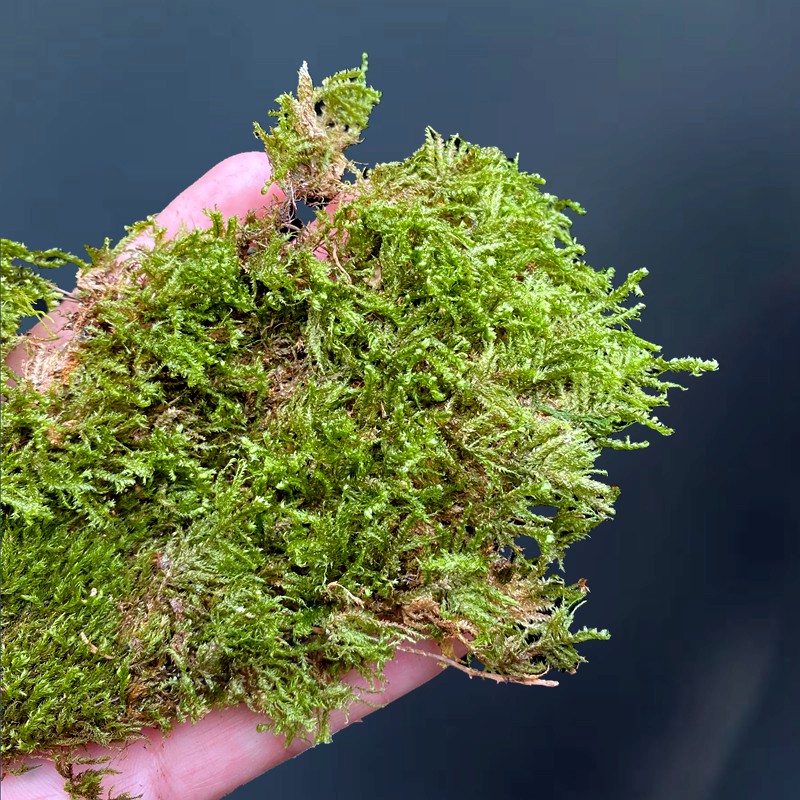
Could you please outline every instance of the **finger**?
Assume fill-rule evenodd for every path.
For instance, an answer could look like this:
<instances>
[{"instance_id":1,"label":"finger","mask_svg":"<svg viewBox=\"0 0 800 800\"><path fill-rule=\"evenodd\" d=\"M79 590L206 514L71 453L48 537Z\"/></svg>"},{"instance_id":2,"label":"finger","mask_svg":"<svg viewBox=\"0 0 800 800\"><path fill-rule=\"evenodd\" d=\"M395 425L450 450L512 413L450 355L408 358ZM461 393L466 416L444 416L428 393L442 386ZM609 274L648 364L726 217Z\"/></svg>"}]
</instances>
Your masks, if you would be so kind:
<instances>
[{"instance_id":1,"label":"finger","mask_svg":"<svg viewBox=\"0 0 800 800\"><path fill-rule=\"evenodd\" d=\"M332 223L336 212L341 204L354 198L349 194L339 194L332 199L323 207L326 213L330 222ZM321 243L314 249L314 254L317 259L321 261L333 259L341 269L341 266L338 262L338 256L333 246L330 246L326 243ZM316 218L308 223L307 230L311 233L315 232L318 227L318 219ZM330 228L329 237L333 237L337 232L337 228Z\"/></svg>"},{"instance_id":2,"label":"finger","mask_svg":"<svg viewBox=\"0 0 800 800\"><path fill-rule=\"evenodd\" d=\"M95 759L111 755L111 760L104 765L118 772L103 779L104 791L113 788L114 795L126 792L146 798L191 797L195 800L216 800L273 767L299 754L312 745L299 739L286 748L284 737L267 732L258 733L257 724L269 723L269 719L242 706L224 709L215 709L196 723L180 723L167 736L153 729L143 730L146 739L131 742L122 750L91 745L81 751ZM399 652L384 668L385 689L372 695L365 680L356 673L350 673L344 680L355 688L363 700L354 702L347 713L333 712L330 729L335 733L432 679L442 672L441 664L434 659L406 652ZM30 759L28 763L38 765L36 769L21 776L7 776L3 781L4 800L67 800L63 778L58 774L53 763L42 759ZM436 655L441 652L436 642L426 641L414 644L414 649Z\"/></svg>"},{"instance_id":3,"label":"finger","mask_svg":"<svg viewBox=\"0 0 800 800\"><path fill-rule=\"evenodd\" d=\"M285 193L273 182L265 195L261 191L271 176L271 166L265 152L248 152L233 156L219 163L174 199L156 218L157 223L165 229L169 238L177 235L181 229L208 228L212 224L204 209L218 209L226 218L236 216L242 221L250 211L261 211L282 201ZM48 318L34 325L25 341L21 342L7 357L6 364L19 375L23 375L35 350L38 362L43 364L69 342L74 332L69 320L79 308L79 303L68 298L48 313ZM152 244L152 236L137 237L134 244L147 247Z\"/></svg>"},{"instance_id":4,"label":"finger","mask_svg":"<svg viewBox=\"0 0 800 800\"><path fill-rule=\"evenodd\" d=\"M201 800L215 800L310 747L306 741L296 741L286 749L284 737L257 733L255 725L267 719L243 707L214 711L196 726L184 726L177 737L162 739L161 761L176 767L167 773L168 786L153 786L162 796L191 797ZM432 679L442 672L441 665L435 660L400 651L384 668L385 690L370 695L367 682L355 672L344 678L365 700L353 702L347 713L340 711L333 712L330 722L331 731L335 733ZM435 642L424 642L414 647L434 654L441 652Z\"/></svg>"},{"instance_id":5,"label":"finger","mask_svg":"<svg viewBox=\"0 0 800 800\"><path fill-rule=\"evenodd\" d=\"M153 797L191 797L200 800L215 800L277 765L299 754L310 746L306 741L296 741L286 749L284 737L268 733L258 733L255 726L268 720L243 706L214 711L195 725L181 725L166 738L161 737L142 746L142 756L152 759L151 763L170 765L168 769L150 773ZM436 661L416 655L399 653L385 668L386 689L378 694L369 695L367 683L353 672L344 680L359 690L368 702L354 702L346 716L344 712L333 712L330 728L334 733L419 686L441 673L441 667ZM414 647L438 653L438 646L430 641Z\"/></svg>"},{"instance_id":6,"label":"finger","mask_svg":"<svg viewBox=\"0 0 800 800\"><path fill-rule=\"evenodd\" d=\"M45 319L36 323L21 342L14 347L5 359L6 365L12 369L16 375L31 378L38 387L39 383L35 374L26 368L33 361L34 352L38 354L38 360L43 362L54 356L72 337L70 318L80 307L80 302L70 299L65 299L57 306L49 311Z\"/></svg>"},{"instance_id":7,"label":"finger","mask_svg":"<svg viewBox=\"0 0 800 800\"><path fill-rule=\"evenodd\" d=\"M183 229L207 229L212 225L209 217L204 213L205 209L218 210L225 219L235 216L242 220L252 211L262 211L281 202L286 196L276 183L271 183L265 195L262 190L272 173L270 162L264 152L246 152L228 158L218 164L180 194L156 217L159 226L165 228L168 237L175 237Z\"/></svg>"}]
</instances>

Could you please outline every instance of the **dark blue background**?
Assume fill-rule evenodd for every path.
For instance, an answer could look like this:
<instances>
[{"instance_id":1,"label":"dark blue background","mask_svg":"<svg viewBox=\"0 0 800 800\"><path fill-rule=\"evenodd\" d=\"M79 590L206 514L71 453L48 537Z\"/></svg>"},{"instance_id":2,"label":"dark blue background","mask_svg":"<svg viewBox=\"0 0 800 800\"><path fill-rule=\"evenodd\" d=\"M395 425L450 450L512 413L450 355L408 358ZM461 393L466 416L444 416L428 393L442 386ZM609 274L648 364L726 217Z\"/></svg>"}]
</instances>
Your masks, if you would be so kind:
<instances>
[{"instance_id":1,"label":"dark blue background","mask_svg":"<svg viewBox=\"0 0 800 800\"><path fill-rule=\"evenodd\" d=\"M351 154L362 162L403 159L421 144L424 125L521 156L521 168L545 175L551 192L579 200L589 211L573 228L595 267L650 268L640 335L664 345L665 354L717 357L722 370L696 381L659 416L678 431L645 451L603 457L611 481L622 486L617 519L574 548L566 563L569 578L587 577L593 590L578 623L611 628L613 639L583 648L591 662L555 689L497 686L451 672L242 789L232 797L529 798L733 800L797 797L800 772L798 577L798 353L800 128L798 18L794 3L738 0L495 2L152 2L27 0L4 10L0 46L0 107L3 111L0 222L1 234L36 247L60 246L75 251L123 235L123 226L157 211L216 162L241 150L257 149L250 122L271 123L266 113L279 93L295 89L297 69L304 58L317 80L370 54L369 82L385 93L362 145Z\"/></svg>"}]
</instances>

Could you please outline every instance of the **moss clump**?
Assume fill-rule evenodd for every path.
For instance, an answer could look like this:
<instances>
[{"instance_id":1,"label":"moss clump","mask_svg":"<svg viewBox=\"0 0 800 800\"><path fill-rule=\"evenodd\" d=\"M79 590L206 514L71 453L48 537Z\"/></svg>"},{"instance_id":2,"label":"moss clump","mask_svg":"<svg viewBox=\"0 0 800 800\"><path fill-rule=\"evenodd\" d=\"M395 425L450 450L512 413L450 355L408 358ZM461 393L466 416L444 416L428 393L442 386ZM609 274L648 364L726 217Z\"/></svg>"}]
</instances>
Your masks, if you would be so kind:
<instances>
[{"instance_id":1,"label":"moss clump","mask_svg":"<svg viewBox=\"0 0 800 800\"><path fill-rule=\"evenodd\" d=\"M522 172L501 151L426 131L423 146L404 162L379 164L367 176L342 155L360 134L379 95L365 83L366 64L314 86L303 68L297 98L281 97L276 128L261 135L288 198L283 206L241 222L211 213L213 227L168 240L152 219L133 227L120 245L94 251L80 278L72 342L45 378L13 375L5 366L3 422L3 754L10 756L92 741L106 743L135 736L140 727L198 718L215 706L243 703L272 717L277 732L326 739L328 713L353 699L339 677L354 668L376 681L399 641L459 638L470 651L461 663L510 681L535 683L549 670L573 671L582 660L574 645L607 633L569 628L586 584L565 582L559 571L567 547L611 515L617 491L594 465L602 449L643 447L618 434L635 423L669 434L652 412L667 402L666 372L714 370L716 363L690 358L667 360L630 330L642 306L628 304L646 271L636 271L615 287L612 272L587 265L564 212L581 208L541 190L542 178ZM14 343L17 319L42 295L51 307L56 291L13 259L41 264L50 257L4 241L3 353ZM292 215L299 200L319 204L316 226L303 227ZM148 229L155 238L154 249L131 248L130 238ZM521 536L535 541L538 553L524 552ZM345 194L332 217L322 206Z\"/></svg>"}]
</instances>

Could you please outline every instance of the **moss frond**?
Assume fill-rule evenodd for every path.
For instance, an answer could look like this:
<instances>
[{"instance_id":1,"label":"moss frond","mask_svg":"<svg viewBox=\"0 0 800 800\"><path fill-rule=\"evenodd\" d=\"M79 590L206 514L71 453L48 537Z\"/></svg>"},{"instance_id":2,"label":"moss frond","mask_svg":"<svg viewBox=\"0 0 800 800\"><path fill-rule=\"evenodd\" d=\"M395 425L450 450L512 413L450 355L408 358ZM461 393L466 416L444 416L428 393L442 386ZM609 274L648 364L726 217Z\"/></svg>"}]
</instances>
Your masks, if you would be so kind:
<instances>
[{"instance_id":1,"label":"moss frond","mask_svg":"<svg viewBox=\"0 0 800 800\"><path fill-rule=\"evenodd\" d=\"M294 198L305 200L318 200L333 195L348 163L342 154L346 148L360 141L359 136L367 126L370 113L380 99L381 93L366 85L367 55L363 54L361 68L341 71L323 80L321 87L314 87L305 61L300 69L297 95L283 94L277 100L280 109L268 112L278 120L271 130L265 131L258 123L254 123L254 133L264 144L273 168L272 180L292 190Z\"/></svg>"}]
</instances>

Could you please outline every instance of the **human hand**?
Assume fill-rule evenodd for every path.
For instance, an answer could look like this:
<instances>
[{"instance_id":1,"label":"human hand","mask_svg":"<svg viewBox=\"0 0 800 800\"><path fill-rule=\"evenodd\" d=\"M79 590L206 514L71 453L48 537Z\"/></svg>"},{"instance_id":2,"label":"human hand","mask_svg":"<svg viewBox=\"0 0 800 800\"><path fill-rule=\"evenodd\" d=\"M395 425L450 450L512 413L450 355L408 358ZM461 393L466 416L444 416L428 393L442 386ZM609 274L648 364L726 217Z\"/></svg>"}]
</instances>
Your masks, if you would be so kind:
<instances>
[{"instance_id":1,"label":"human hand","mask_svg":"<svg viewBox=\"0 0 800 800\"><path fill-rule=\"evenodd\" d=\"M154 729L143 729L144 739L110 747L89 745L76 754L94 759L109 757L99 768L115 771L102 779L103 791L115 796L126 793L144 798L215 800L311 746L308 742L296 740L287 748L283 736L257 732L256 726L270 720L242 706L214 710L196 723L178 723L167 736ZM202 209L215 207L227 218L235 215L243 220L249 211L281 202L283 194L275 183L264 196L260 191L271 174L269 161L264 153L249 152L225 159L182 193L157 216L157 221L172 237L185 228L209 227L210 221ZM400 651L384 670L385 688L380 693L370 693L366 682L355 673L344 678L365 700L354 702L347 716L341 711L331 713L331 732L336 732L438 675L444 660L435 642L414 643L414 653ZM4 800L60 800L69 796L64 788L65 781L53 761L30 756L25 763L36 768L21 775L3 775L2 788ZM36 324L28 336L43 338L39 346L54 352L63 347L71 336L68 317L77 304L69 298L49 314L47 326ZM6 362L20 375L30 354L24 342L11 353ZM87 767L75 766L76 774Z\"/></svg>"}]
</instances>

